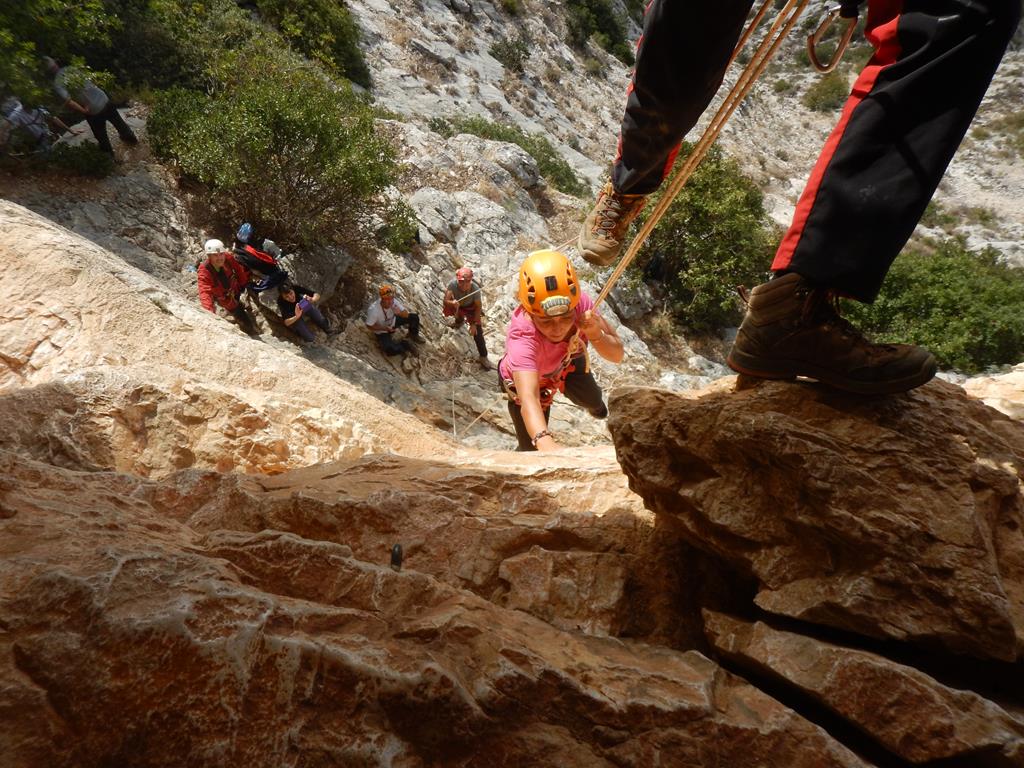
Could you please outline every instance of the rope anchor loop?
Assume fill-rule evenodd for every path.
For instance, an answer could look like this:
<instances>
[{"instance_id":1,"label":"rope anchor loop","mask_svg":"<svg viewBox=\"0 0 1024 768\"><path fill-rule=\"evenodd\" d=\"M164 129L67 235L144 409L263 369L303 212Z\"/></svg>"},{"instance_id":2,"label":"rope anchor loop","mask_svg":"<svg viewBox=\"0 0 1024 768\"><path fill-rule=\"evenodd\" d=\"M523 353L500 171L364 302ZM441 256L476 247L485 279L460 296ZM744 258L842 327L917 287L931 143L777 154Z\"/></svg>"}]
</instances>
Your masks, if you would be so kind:
<instances>
[{"instance_id":1,"label":"rope anchor loop","mask_svg":"<svg viewBox=\"0 0 1024 768\"><path fill-rule=\"evenodd\" d=\"M828 73L835 69L847 49L856 27L857 23L856 5L853 6L853 17L848 16L848 10L842 5L838 4L827 8L817 28L807 39L807 49L810 60L815 69L822 73ZM835 50L828 62L822 63L817 54L817 47L834 22L841 16L847 20L847 26L843 32Z\"/></svg>"}]
</instances>

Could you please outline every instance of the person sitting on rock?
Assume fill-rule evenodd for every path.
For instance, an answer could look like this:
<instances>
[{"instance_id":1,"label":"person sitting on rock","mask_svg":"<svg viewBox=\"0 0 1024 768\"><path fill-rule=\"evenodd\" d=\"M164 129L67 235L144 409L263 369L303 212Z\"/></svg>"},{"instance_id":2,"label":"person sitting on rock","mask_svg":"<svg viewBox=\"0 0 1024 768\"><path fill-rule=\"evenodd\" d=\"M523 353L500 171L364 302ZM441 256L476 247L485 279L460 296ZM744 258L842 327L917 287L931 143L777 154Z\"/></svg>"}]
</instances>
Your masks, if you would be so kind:
<instances>
[{"instance_id":1,"label":"person sitting on rock","mask_svg":"<svg viewBox=\"0 0 1024 768\"><path fill-rule=\"evenodd\" d=\"M420 318L417 313L411 312L396 298L394 287L389 284L384 284L379 287L379 300L370 305L366 315L365 325L376 334L377 341L382 351L387 355L395 355L407 351L415 353L415 349L409 344L410 340L418 343L422 341L419 335ZM408 326L408 338L397 342L391 334L400 326Z\"/></svg>"},{"instance_id":2,"label":"person sitting on rock","mask_svg":"<svg viewBox=\"0 0 1024 768\"><path fill-rule=\"evenodd\" d=\"M555 393L559 391L596 418L605 418L608 413L601 390L589 369L586 347L591 343L600 356L613 363L620 363L624 354L622 341L607 321L593 310L593 301L581 288L571 261L560 251L541 250L528 254L519 271L519 306L514 311L507 330L506 351L498 366L501 388L509 398L508 409L514 425L520 451L554 450L560 447L548 427L551 404Z\"/></svg>"},{"instance_id":3,"label":"person sitting on rock","mask_svg":"<svg viewBox=\"0 0 1024 768\"><path fill-rule=\"evenodd\" d=\"M258 333L255 320L240 302L240 297L248 282L249 275L245 268L236 261L231 253L220 240L211 239L206 241L204 248L207 259L198 266L198 288L201 305L207 310L216 313L215 304L219 305L231 314L241 329L250 336Z\"/></svg>"},{"instance_id":4,"label":"person sitting on rock","mask_svg":"<svg viewBox=\"0 0 1024 768\"><path fill-rule=\"evenodd\" d=\"M72 131L64 122L41 107L30 109L26 108L16 96L8 96L0 105L0 114L11 127L11 131L17 131L20 136L24 137L31 151L42 152L49 150L55 138L51 126L55 126L60 130L66 133Z\"/></svg>"},{"instance_id":5,"label":"person sitting on rock","mask_svg":"<svg viewBox=\"0 0 1024 768\"><path fill-rule=\"evenodd\" d=\"M457 270L455 278L448 284L444 298L443 315L455 318L454 328L458 328L465 322L475 342L481 366L488 370L493 366L489 359L482 324L483 316L480 285L473 278L473 270L467 266Z\"/></svg>"},{"instance_id":6,"label":"person sitting on rock","mask_svg":"<svg viewBox=\"0 0 1024 768\"><path fill-rule=\"evenodd\" d=\"M334 331L316 305L320 298L319 293L298 285L286 281L278 289L277 307L284 324L306 342L316 341L313 332L305 322L306 317L318 326L329 335L333 335Z\"/></svg>"},{"instance_id":7,"label":"person sitting on rock","mask_svg":"<svg viewBox=\"0 0 1024 768\"><path fill-rule=\"evenodd\" d=\"M248 288L254 293L259 293L265 290L279 286L287 281L289 273L279 266L278 260L282 254L281 249L272 241L257 235L252 224L247 222L242 224L236 232L233 252L236 260L250 272L251 282Z\"/></svg>"}]
</instances>

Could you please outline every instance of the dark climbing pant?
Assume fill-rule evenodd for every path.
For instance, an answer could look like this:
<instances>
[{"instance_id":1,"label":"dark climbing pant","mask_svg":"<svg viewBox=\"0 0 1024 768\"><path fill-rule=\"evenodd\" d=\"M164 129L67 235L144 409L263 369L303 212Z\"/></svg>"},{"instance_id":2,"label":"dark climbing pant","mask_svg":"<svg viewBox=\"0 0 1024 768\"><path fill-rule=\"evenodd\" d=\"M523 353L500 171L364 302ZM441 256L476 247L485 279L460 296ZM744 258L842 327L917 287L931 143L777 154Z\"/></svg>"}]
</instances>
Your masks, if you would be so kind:
<instances>
[{"instance_id":1,"label":"dark climbing pant","mask_svg":"<svg viewBox=\"0 0 1024 768\"><path fill-rule=\"evenodd\" d=\"M586 361L584 356L573 358L571 371L566 375L564 394L573 403L585 409L596 418L603 418L607 416L607 408L603 401L602 391L591 373L586 371ZM522 417L520 406L510 399L507 406L516 434L518 444L517 451L535 451L536 447L532 444L532 436L529 432ZM499 363L498 368L499 388L503 393L505 389ZM549 422L550 406L543 410L545 422Z\"/></svg>"},{"instance_id":2,"label":"dark climbing pant","mask_svg":"<svg viewBox=\"0 0 1024 768\"><path fill-rule=\"evenodd\" d=\"M98 143L101 150L112 154L113 151L105 123L110 122L118 133L123 142L130 144L137 144L138 140L134 133L124 120L112 102L108 101L106 107L96 115L87 115L86 119Z\"/></svg>"}]
</instances>

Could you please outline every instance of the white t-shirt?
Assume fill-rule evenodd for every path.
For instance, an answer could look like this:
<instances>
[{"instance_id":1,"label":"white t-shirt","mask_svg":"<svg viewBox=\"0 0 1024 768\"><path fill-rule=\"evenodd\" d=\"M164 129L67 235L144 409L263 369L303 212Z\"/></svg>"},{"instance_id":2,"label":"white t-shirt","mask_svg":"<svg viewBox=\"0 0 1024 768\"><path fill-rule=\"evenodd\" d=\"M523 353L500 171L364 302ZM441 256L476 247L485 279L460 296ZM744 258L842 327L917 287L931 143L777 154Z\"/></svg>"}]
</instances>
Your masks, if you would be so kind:
<instances>
[{"instance_id":1,"label":"white t-shirt","mask_svg":"<svg viewBox=\"0 0 1024 768\"><path fill-rule=\"evenodd\" d=\"M405 313L406 309L397 298L394 298L390 307L384 308L379 300L371 304L367 312L365 322L367 326L386 325L389 332L395 330L396 315L396 311ZM377 334L386 332L374 329Z\"/></svg>"}]
</instances>

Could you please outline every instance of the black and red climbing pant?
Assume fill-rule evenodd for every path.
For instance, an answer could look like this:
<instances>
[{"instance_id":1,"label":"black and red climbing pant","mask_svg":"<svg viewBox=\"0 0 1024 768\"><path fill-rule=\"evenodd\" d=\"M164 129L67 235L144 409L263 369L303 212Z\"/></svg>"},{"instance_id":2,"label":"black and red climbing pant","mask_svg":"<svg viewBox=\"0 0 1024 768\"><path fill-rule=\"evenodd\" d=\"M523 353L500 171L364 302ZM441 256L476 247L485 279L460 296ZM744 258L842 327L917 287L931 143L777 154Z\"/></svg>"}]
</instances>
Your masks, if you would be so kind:
<instances>
[{"instance_id":1,"label":"black and red climbing pant","mask_svg":"<svg viewBox=\"0 0 1024 768\"><path fill-rule=\"evenodd\" d=\"M794 271L816 283L864 301L873 301L892 262L910 236L968 128L1020 19L1020 0L869 0L866 35L876 51L860 74L814 168L772 265L774 271ZM649 193L658 187L669 169L681 140L694 125L722 82L725 69L752 3L748 0L720 0L714 4L681 0L652 0L647 12L612 174L614 188L625 194Z\"/></svg>"}]
</instances>

